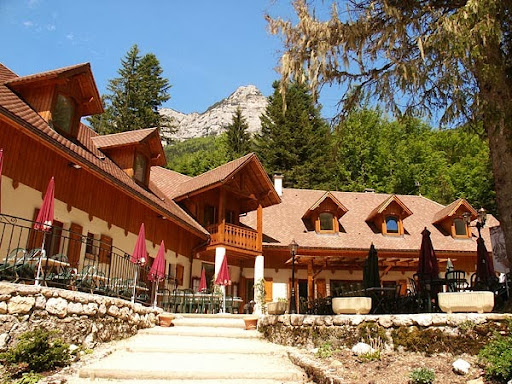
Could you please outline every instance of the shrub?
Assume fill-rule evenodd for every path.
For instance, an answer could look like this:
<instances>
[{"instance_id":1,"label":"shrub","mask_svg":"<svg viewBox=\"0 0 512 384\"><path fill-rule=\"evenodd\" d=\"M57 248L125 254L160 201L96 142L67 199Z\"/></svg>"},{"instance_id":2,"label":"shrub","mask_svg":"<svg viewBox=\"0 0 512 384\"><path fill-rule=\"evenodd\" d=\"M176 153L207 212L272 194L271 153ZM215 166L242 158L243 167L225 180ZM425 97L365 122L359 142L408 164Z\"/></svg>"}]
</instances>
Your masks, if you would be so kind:
<instances>
[{"instance_id":1,"label":"shrub","mask_svg":"<svg viewBox=\"0 0 512 384\"><path fill-rule=\"evenodd\" d=\"M413 370L410 374L410 383L413 384L429 384L433 383L435 379L435 375L433 370L426 368L418 368Z\"/></svg>"},{"instance_id":2,"label":"shrub","mask_svg":"<svg viewBox=\"0 0 512 384\"><path fill-rule=\"evenodd\" d=\"M377 360L380 360L381 357L379 349L375 349L374 351L362 354L359 357L361 361L365 362Z\"/></svg>"},{"instance_id":3,"label":"shrub","mask_svg":"<svg viewBox=\"0 0 512 384\"><path fill-rule=\"evenodd\" d=\"M23 373L21 378L16 381L15 384L34 384L36 383L44 377L41 374L32 372L27 372L29 373Z\"/></svg>"},{"instance_id":4,"label":"shrub","mask_svg":"<svg viewBox=\"0 0 512 384\"><path fill-rule=\"evenodd\" d=\"M497 335L480 351L479 356L481 363L483 363L485 372L487 378L495 380L501 383L505 383L512 379L512 336L504 337L500 335Z\"/></svg>"},{"instance_id":5,"label":"shrub","mask_svg":"<svg viewBox=\"0 0 512 384\"><path fill-rule=\"evenodd\" d=\"M326 342L321 346L318 349L317 356L321 358L327 358L331 357L333 353L333 349L331 344Z\"/></svg>"},{"instance_id":6,"label":"shrub","mask_svg":"<svg viewBox=\"0 0 512 384\"><path fill-rule=\"evenodd\" d=\"M0 354L0 361L6 365L6 369L10 372L12 377L18 377L22 374L30 371L37 372L44 372L59 367L63 367L69 364L71 357L69 351L69 345L64 343L62 340L56 337L57 332L41 329L37 329L20 335L18 342L15 347L11 348L7 352Z\"/></svg>"}]
</instances>

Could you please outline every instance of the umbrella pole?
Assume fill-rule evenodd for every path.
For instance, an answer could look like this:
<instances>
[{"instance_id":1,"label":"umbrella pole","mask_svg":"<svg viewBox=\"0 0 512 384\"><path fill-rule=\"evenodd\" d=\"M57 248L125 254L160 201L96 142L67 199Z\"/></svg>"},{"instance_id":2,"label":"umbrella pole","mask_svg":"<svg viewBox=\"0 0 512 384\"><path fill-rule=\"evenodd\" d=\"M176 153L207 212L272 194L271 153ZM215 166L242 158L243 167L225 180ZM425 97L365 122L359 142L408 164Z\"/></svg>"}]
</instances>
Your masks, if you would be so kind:
<instances>
[{"instance_id":1,"label":"umbrella pole","mask_svg":"<svg viewBox=\"0 0 512 384\"><path fill-rule=\"evenodd\" d=\"M41 267L42 259L45 255L45 250L44 248L46 236L46 232L44 232L43 239L41 247L41 253L39 258L37 272L36 276L35 285L38 286L40 285L40 281Z\"/></svg>"},{"instance_id":2,"label":"umbrella pole","mask_svg":"<svg viewBox=\"0 0 512 384\"><path fill-rule=\"evenodd\" d=\"M132 300L131 300L133 304L135 302L136 288L137 280L138 264L136 264L136 268L135 272L133 288Z\"/></svg>"},{"instance_id":3,"label":"umbrella pole","mask_svg":"<svg viewBox=\"0 0 512 384\"><path fill-rule=\"evenodd\" d=\"M154 297L153 308L156 308L157 304L157 296L158 294L156 288L155 290L156 286L156 281L157 280L153 281L153 287Z\"/></svg>"},{"instance_id":4,"label":"umbrella pole","mask_svg":"<svg viewBox=\"0 0 512 384\"><path fill-rule=\"evenodd\" d=\"M223 287L223 311L224 315L226 312L225 307L226 293L226 289L224 285Z\"/></svg>"}]
</instances>

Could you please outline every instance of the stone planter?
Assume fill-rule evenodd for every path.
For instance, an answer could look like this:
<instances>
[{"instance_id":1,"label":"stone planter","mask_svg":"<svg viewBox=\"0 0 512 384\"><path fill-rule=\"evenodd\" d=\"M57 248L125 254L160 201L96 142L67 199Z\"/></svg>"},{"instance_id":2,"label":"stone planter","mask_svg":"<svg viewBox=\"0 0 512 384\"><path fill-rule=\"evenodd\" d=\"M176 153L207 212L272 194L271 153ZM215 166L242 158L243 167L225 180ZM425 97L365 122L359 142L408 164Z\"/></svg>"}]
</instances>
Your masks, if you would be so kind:
<instances>
[{"instance_id":1,"label":"stone planter","mask_svg":"<svg viewBox=\"0 0 512 384\"><path fill-rule=\"evenodd\" d=\"M280 315L285 313L287 308L287 303L285 302L269 302L271 303L267 303L267 308L268 314L273 315Z\"/></svg>"},{"instance_id":2,"label":"stone planter","mask_svg":"<svg viewBox=\"0 0 512 384\"><path fill-rule=\"evenodd\" d=\"M491 312L494 306L494 293L490 291L468 291L466 292L444 292L438 294L438 304L441 310L446 313L461 312L479 312L477 313Z\"/></svg>"},{"instance_id":3,"label":"stone planter","mask_svg":"<svg viewBox=\"0 0 512 384\"><path fill-rule=\"evenodd\" d=\"M257 329L257 325L258 319L257 317L246 317L244 318L245 328L247 330L253 330Z\"/></svg>"},{"instance_id":4,"label":"stone planter","mask_svg":"<svg viewBox=\"0 0 512 384\"><path fill-rule=\"evenodd\" d=\"M164 313L165 314L160 314L158 315L159 321L159 325L162 327L168 327L172 326L172 320L176 317L172 314Z\"/></svg>"},{"instance_id":5,"label":"stone planter","mask_svg":"<svg viewBox=\"0 0 512 384\"><path fill-rule=\"evenodd\" d=\"M367 297L337 297L332 299L332 309L335 314L367 314L370 312L372 304L371 298Z\"/></svg>"}]
</instances>

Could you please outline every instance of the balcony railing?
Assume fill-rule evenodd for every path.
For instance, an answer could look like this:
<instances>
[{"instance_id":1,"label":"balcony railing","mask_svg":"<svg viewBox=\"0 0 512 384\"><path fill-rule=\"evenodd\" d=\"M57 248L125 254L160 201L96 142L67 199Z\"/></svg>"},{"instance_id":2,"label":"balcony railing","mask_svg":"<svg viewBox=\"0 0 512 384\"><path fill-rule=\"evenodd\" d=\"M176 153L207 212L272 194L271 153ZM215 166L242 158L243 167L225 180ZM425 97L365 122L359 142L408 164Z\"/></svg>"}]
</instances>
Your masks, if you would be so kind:
<instances>
[{"instance_id":1,"label":"balcony railing","mask_svg":"<svg viewBox=\"0 0 512 384\"><path fill-rule=\"evenodd\" d=\"M154 296L153 282L148 280L149 266L137 266L130 261L130 254L110 244L55 226L47 232L34 230L34 222L22 218L6 215L0 215L0 280L18 283L32 283L111 296L131 300L133 293L135 271L138 267L135 300L146 305L152 304ZM158 285L159 301L166 300L166 296L176 288L176 279L172 276L166 275L164 280Z\"/></svg>"},{"instance_id":2,"label":"balcony railing","mask_svg":"<svg viewBox=\"0 0 512 384\"><path fill-rule=\"evenodd\" d=\"M211 236L210 245L217 245L219 244L231 246L246 250L259 251L261 244L258 244L258 234L255 230L226 223L227 224L221 225L216 224L208 226L207 229ZM221 231L223 227L225 231Z\"/></svg>"}]
</instances>

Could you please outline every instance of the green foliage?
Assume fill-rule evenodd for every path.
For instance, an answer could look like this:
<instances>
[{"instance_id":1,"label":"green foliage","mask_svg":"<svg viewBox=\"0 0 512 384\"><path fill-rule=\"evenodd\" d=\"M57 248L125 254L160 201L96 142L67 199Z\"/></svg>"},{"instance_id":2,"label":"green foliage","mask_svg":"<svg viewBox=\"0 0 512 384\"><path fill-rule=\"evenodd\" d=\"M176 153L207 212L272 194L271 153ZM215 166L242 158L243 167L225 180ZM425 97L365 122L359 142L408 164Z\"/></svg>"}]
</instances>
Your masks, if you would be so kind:
<instances>
[{"instance_id":1,"label":"green foliage","mask_svg":"<svg viewBox=\"0 0 512 384\"><path fill-rule=\"evenodd\" d=\"M478 356L484 367L486 377L489 379L495 380L500 383L506 383L512 379L512 336L506 336L496 335L480 352Z\"/></svg>"},{"instance_id":2,"label":"green foliage","mask_svg":"<svg viewBox=\"0 0 512 384\"><path fill-rule=\"evenodd\" d=\"M21 378L16 381L15 380L15 384L34 384L36 383L43 378L43 375L33 372L29 372L27 373L23 373Z\"/></svg>"},{"instance_id":3,"label":"green foliage","mask_svg":"<svg viewBox=\"0 0 512 384\"><path fill-rule=\"evenodd\" d=\"M326 342L319 347L317 352L316 355L321 358L330 358L332 355L334 351L332 346L331 343L327 342Z\"/></svg>"},{"instance_id":4,"label":"green foliage","mask_svg":"<svg viewBox=\"0 0 512 384\"><path fill-rule=\"evenodd\" d=\"M358 336L358 342L360 341L368 344L375 348L373 344L377 344L381 345L388 342L389 339L384 328L375 323L371 322L364 322L358 326L357 330Z\"/></svg>"},{"instance_id":5,"label":"green foliage","mask_svg":"<svg viewBox=\"0 0 512 384\"><path fill-rule=\"evenodd\" d=\"M195 138L165 146L164 150L167 158L167 168L186 175L195 176L224 164L227 160L224 143L224 135L219 137L211 136L200 138Z\"/></svg>"},{"instance_id":6,"label":"green foliage","mask_svg":"<svg viewBox=\"0 0 512 384\"><path fill-rule=\"evenodd\" d=\"M278 83L273 83L274 93L268 98L269 102L265 113L261 118L261 133L255 136L255 149L268 174L280 173L284 175L284 186L298 188L326 188L330 177L330 165L332 161L330 146L330 133L326 123L320 118L320 108L315 104L311 95L305 86L294 83L289 86L286 93L286 107L284 106Z\"/></svg>"},{"instance_id":7,"label":"green foliage","mask_svg":"<svg viewBox=\"0 0 512 384\"><path fill-rule=\"evenodd\" d=\"M170 98L168 91L170 87L168 80L162 76L163 71L158 60L155 55L151 53L141 56L137 45L133 45L121 61L121 68L117 71L120 77L110 80L108 86L109 94L101 96L105 107L105 114L93 116L87 120L100 135L153 127L170 126L170 122L158 113L158 108Z\"/></svg>"},{"instance_id":8,"label":"green foliage","mask_svg":"<svg viewBox=\"0 0 512 384\"><path fill-rule=\"evenodd\" d=\"M460 197L464 197L474 206L482 206L494 213L496 208L488 146L477 134L469 132L465 129L435 130L421 121L413 118L391 121L384 117L378 109L361 108L350 113L335 129L333 135L336 163L335 176L332 180L331 189L350 191L362 191L366 188L373 188L378 192L402 194L420 194L444 204L448 204Z\"/></svg>"},{"instance_id":9,"label":"green foliage","mask_svg":"<svg viewBox=\"0 0 512 384\"><path fill-rule=\"evenodd\" d=\"M426 368L418 368L413 370L410 374L410 383L413 384L430 384L434 382L435 380L435 374L433 370Z\"/></svg>"},{"instance_id":10,"label":"green foliage","mask_svg":"<svg viewBox=\"0 0 512 384\"><path fill-rule=\"evenodd\" d=\"M360 355L359 358L361 361L366 362L378 360L380 360L381 356L381 353L379 349L375 349L374 351L365 353Z\"/></svg>"},{"instance_id":11,"label":"green foliage","mask_svg":"<svg viewBox=\"0 0 512 384\"><path fill-rule=\"evenodd\" d=\"M240 107L238 107L233 117L231 124L226 127L225 137L226 141L227 160L233 160L239 158L250 152L251 144L251 140L250 135L247 131L249 127L248 124L242 114Z\"/></svg>"},{"instance_id":12,"label":"green foliage","mask_svg":"<svg viewBox=\"0 0 512 384\"><path fill-rule=\"evenodd\" d=\"M56 337L57 332L40 329L27 332L21 335L15 347L11 348L7 352L0 354L0 360L14 376L31 371L36 372L48 371L57 367L63 367L69 364L71 357L69 351L69 345L65 343L60 339Z\"/></svg>"}]
</instances>

